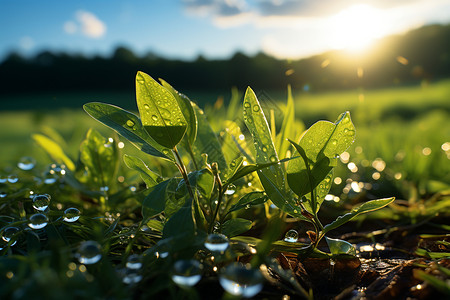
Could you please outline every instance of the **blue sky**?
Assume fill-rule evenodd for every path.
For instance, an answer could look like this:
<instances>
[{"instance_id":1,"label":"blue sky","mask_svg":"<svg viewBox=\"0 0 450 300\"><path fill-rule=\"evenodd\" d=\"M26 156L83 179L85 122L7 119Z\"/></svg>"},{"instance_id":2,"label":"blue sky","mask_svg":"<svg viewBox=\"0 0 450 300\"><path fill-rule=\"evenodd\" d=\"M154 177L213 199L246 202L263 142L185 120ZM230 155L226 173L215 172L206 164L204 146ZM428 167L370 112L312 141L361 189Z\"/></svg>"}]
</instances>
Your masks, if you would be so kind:
<instances>
[{"instance_id":1,"label":"blue sky","mask_svg":"<svg viewBox=\"0 0 450 300\"><path fill-rule=\"evenodd\" d=\"M150 51L169 58L192 59L201 54L209 58L226 58L239 50L251 55L260 51L282 58L299 58L336 48L341 48L361 51L381 37L393 33L402 33L409 29L432 23L450 23L450 0L171 0L126 1L110 0L70 1L0 0L0 60L10 51L18 51L27 56L46 49L74 53L108 55L119 45L127 46L140 55Z\"/></svg>"}]
</instances>

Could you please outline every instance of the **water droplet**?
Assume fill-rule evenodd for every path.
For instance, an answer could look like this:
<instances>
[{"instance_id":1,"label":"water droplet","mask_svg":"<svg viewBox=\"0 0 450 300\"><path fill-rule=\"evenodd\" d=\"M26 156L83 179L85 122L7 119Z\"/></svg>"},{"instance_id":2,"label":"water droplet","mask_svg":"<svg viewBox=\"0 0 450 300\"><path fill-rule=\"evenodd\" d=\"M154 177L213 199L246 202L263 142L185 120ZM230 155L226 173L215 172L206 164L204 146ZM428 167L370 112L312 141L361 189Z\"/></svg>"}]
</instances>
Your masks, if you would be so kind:
<instances>
[{"instance_id":1,"label":"water droplet","mask_svg":"<svg viewBox=\"0 0 450 300\"><path fill-rule=\"evenodd\" d=\"M246 108L250 108L251 106L252 105L248 102L244 102L244 107Z\"/></svg>"},{"instance_id":2,"label":"water droplet","mask_svg":"<svg viewBox=\"0 0 450 300\"><path fill-rule=\"evenodd\" d=\"M252 297L259 293L262 289L263 285L263 277L258 269L253 269L248 266L243 265L239 263L233 263L223 268L219 276L219 281L222 287L229 293L236 296L240 296L248 298Z\"/></svg>"},{"instance_id":3,"label":"water droplet","mask_svg":"<svg viewBox=\"0 0 450 300\"><path fill-rule=\"evenodd\" d=\"M101 258L102 256L101 252L101 248L98 242L94 241L84 241L79 247L76 256L79 262L83 264L94 264L98 262Z\"/></svg>"},{"instance_id":4,"label":"water droplet","mask_svg":"<svg viewBox=\"0 0 450 300\"><path fill-rule=\"evenodd\" d=\"M260 111L260 109L259 105L255 105L254 107L253 105L253 111L256 112Z\"/></svg>"},{"instance_id":5,"label":"water droplet","mask_svg":"<svg viewBox=\"0 0 450 300\"><path fill-rule=\"evenodd\" d=\"M104 187L100 187L100 191L103 192L107 192L109 189L109 187L107 186L102 186Z\"/></svg>"},{"instance_id":6,"label":"water droplet","mask_svg":"<svg viewBox=\"0 0 450 300\"><path fill-rule=\"evenodd\" d=\"M147 110L150 110L150 106L148 104L144 104L144 108Z\"/></svg>"},{"instance_id":7,"label":"water droplet","mask_svg":"<svg viewBox=\"0 0 450 300\"><path fill-rule=\"evenodd\" d=\"M5 198L7 195L7 193L3 191L1 191L0 194L0 198Z\"/></svg>"},{"instance_id":8,"label":"water droplet","mask_svg":"<svg viewBox=\"0 0 450 300\"><path fill-rule=\"evenodd\" d=\"M35 159L31 157L25 156L20 159L18 163L18 167L22 170L27 171L32 169L35 167L36 161Z\"/></svg>"},{"instance_id":9,"label":"water droplet","mask_svg":"<svg viewBox=\"0 0 450 300\"><path fill-rule=\"evenodd\" d=\"M227 237L225 236L226 235L213 233L214 234L209 234L204 244L207 249L213 252L222 252L226 250L229 246L229 241Z\"/></svg>"},{"instance_id":10,"label":"water droplet","mask_svg":"<svg viewBox=\"0 0 450 300\"><path fill-rule=\"evenodd\" d=\"M177 284L182 287L189 287L193 286L199 282L201 278L203 266L199 262L195 260L180 260L175 263L173 269L172 280Z\"/></svg>"},{"instance_id":11,"label":"water droplet","mask_svg":"<svg viewBox=\"0 0 450 300\"><path fill-rule=\"evenodd\" d=\"M128 127L132 127L136 124L131 120L127 120L126 124Z\"/></svg>"},{"instance_id":12,"label":"water droplet","mask_svg":"<svg viewBox=\"0 0 450 300\"><path fill-rule=\"evenodd\" d=\"M335 146L337 145L337 140L336 139L332 139L331 142L332 145Z\"/></svg>"},{"instance_id":13,"label":"water droplet","mask_svg":"<svg viewBox=\"0 0 450 300\"><path fill-rule=\"evenodd\" d=\"M277 161L277 159L275 155L273 155L270 157L270 161L273 162Z\"/></svg>"},{"instance_id":14,"label":"water droplet","mask_svg":"<svg viewBox=\"0 0 450 300\"><path fill-rule=\"evenodd\" d=\"M153 121L157 121L158 119L159 118L155 115L151 115L153 116L151 117Z\"/></svg>"},{"instance_id":15,"label":"water droplet","mask_svg":"<svg viewBox=\"0 0 450 300\"><path fill-rule=\"evenodd\" d=\"M48 207L50 203L51 198L50 195L46 194L42 194L40 195L35 195L33 198L33 208L39 211L45 211Z\"/></svg>"},{"instance_id":16,"label":"water droplet","mask_svg":"<svg viewBox=\"0 0 450 300\"><path fill-rule=\"evenodd\" d=\"M41 213L38 213L31 216L30 215L28 226L33 229L41 229L47 226L49 219L47 216Z\"/></svg>"},{"instance_id":17,"label":"water droplet","mask_svg":"<svg viewBox=\"0 0 450 300\"><path fill-rule=\"evenodd\" d=\"M19 178L16 174L12 174L7 177L7 181L10 183L14 183L18 182Z\"/></svg>"},{"instance_id":18,"label":"water droplet","mask_svg":"<svg viewBox=\"0 0 450 300\"><path fill-rule=\"evenodd\" d=\"M264 152L267 152L267 148L264 146L260 149Z\"/></svg>"},{"instance_id":19,"label":"water droplet","mask_svg":"<svg viewBox=\"0 0 450 300\"><path fill-rule=\"evenodd\" d=\"M43 178L44 183L50 185L50 184L54 184L57 180L58 179L57 175L53 172L47 171L49 172L45 172Z\"/></svg>"},{"instance_id":20,"label":"water droplet","mask_svg":"<svg viewBox=\"0 0 450 300\"><path fill-rule=\"evenodd\" d=\"M236 186L232 184L230 184L224 194L227 195L233 195L236 191Z\"/></svg>"},{"instance_id":21,"label":"water droplet","mask_svg":"<svg viewBox=\"0 0 450 300\"><path fill-rule=\"evenodd\" d=\"M135 254L133 254L129 256L126 263L126 267L129 269L137 270L141 268L142 266L142 259L141 255Z\"/></svg>"},{"instance_id":22,"label":"water droplet","mask_svg":"<svg viewBox=\"0 0 450 300\"><path fill-rule=\"evenodd\" d=\"M165 149L162 150L164 151L162 151L164 155L168 155L169 154L169 150Z\"/></svg>"},{"instance_id":23,"label":"water droplet","mask_svg":"<svg viewBox=\"0 0 450 300\"><path fill-rule=\"evenodd\" d=\"M20 231L19 228L15 227L8 227L4 229L2 233L2 238L5 242L9 242L14 236L15 235ZM16 244L16 243L15 239L11 245L12 246Z\"/></svg>"},{"instance_id":24,"label":"water droplet","mask_svg":"<svg viewBox=\"0 0 450 300\"><path fill-rule=\"evenodd\" d=\"M285 235L284 241L294 243L298 241L298 232L296 230L292 229L288 230Z\"/></svg>"},{"instance_id":25,"label":"water droplet","mask_svg":"<svg viewBox=\"0 0 450 300\"><path fill-rule=\"evenodd\" d=\"M129 285L138 283L139 282L142 280L142 276L137 270L133 269L126 269L124 273L124 278L123 276L122 282Z\"/></svg>"},{"instance_id":26,"label":"water droplet","mask_svg":"<svg viewBox=\"0 0 450 300\"><path fill-rule=\"evenodd\" d=\"M0 183L6 183L7 181L7 176L3 175L0 175Z\"/></svg>"},{"instance_id":27,"label":"water droplet","mask_svg":"<svg viewBox=\"0 0 450 300\"><path fill-rule=\"evenodd\" d=\"M72 208L68 208L64 211L63 220L70 223L77 221L80 217L81 213L77 208L71 207Z\"/></svg>"}]
</instances>

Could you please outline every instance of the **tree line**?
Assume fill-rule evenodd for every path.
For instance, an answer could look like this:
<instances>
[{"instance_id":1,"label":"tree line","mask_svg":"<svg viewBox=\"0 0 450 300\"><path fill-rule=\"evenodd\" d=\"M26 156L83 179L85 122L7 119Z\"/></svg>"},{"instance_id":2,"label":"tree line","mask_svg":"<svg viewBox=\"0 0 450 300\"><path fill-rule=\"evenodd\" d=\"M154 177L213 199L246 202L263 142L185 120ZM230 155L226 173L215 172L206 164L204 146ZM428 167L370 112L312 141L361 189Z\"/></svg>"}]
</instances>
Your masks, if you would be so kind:
<instances>
[{"instance_id":1,"label":"tree line","mask_svg":"<svg viewBox=\"0 0 450 300\"><path fill-rule=\"evenodd\" d=\"M378 41L376 45L362 55L343 51L331 51L304 59L294 60L277 59L262 52L252 56L239 52L227 59L206 59L201 56L191 61L175 60L152 54L138 56L132 50L125 47L118 47L110 57L95 56L90 58L80 55L44 51L30 58L23 57L16 53L11 53L0 65L1 94L29 92L88 90L134 90L134 76L139 69L157 78L163 78L179 90L223 90L235 87L242 90L249 85L256 89L276 90L285 89L289 83L295 90L321 91L354 88L374 88L388 86L395 84L412 84L425 80L435 80L450 76L450 25L429 25L411 31L403 35L391 36Z\"/></svg>"}]
</instances>

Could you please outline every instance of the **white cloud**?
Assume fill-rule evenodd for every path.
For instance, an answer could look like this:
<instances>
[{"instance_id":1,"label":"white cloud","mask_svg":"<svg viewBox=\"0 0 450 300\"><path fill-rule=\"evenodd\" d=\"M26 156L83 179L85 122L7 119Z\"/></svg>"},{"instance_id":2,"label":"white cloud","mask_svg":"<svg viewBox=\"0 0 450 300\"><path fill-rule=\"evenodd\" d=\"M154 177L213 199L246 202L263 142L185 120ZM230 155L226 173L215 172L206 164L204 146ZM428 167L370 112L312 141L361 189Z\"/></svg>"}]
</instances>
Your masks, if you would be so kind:
<instances>
[{"instance_id":1,"label":"white cloud","mask_svg":"<svg viewBox=\"0 0 450 300\"><path fill-rule=\"evenodd\" d=\"M80 23L81 28L81 32L88 37L95 38L99 38L103 36L106 32L106 25L92 13L85 11L81 11L81 10L76 13L76 18L79 23Z\"/></svg>"},{"instance_id":2,"label":"white cloud","mask_svg":"<svg viewBox=\"0 0 450 300\"><path fill-rule=\"evenodd\" d=\"M65 22L63 26L63 30L68 34L74 34L79 31L85 36L92 38L100 38L106 34L107 28L104 22L101 21L97 16L92 13L87 11L80 10L75 13L75 21L71 20Z\"/></svg>"}]
</instances>

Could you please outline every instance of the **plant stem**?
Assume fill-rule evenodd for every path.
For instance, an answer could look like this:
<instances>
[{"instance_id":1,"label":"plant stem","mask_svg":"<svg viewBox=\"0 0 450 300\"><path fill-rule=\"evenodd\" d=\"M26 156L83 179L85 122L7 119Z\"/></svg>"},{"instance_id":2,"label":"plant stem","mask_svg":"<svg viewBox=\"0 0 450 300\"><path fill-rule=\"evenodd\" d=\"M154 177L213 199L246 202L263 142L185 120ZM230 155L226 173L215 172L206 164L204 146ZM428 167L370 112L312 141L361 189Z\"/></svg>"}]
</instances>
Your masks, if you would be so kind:
<instances>
[{"instance_id":1,"label":"plant stem","mask_svg":"<svg viewBox=\"0 0 450 300\"><path fill-rule=\"evenodd\" d=\"M213 216L213 217L209 226L208 232L211 233L214 226L214 223L217 217L220 207L223 197L224 191L223 193L224 189L226 192L226 186L222 186L222 183L218 174L216 175L215 176L216 182L218 185L218 202L215 209Z\"/></svg>"},{"instance_id":2,"label":"plant stem","mask_svg":"<svg viewBox=\"0 0 450 300\"><path fill-rule=\"evenodd\" d=\"M176 164L184 180L189 193L193 200L194 198L194 194L187 175L187 171L185 167L177 150L176 146L171 150L173 151L175 155L177 160Z\"/></svg>"}]
</instances>

